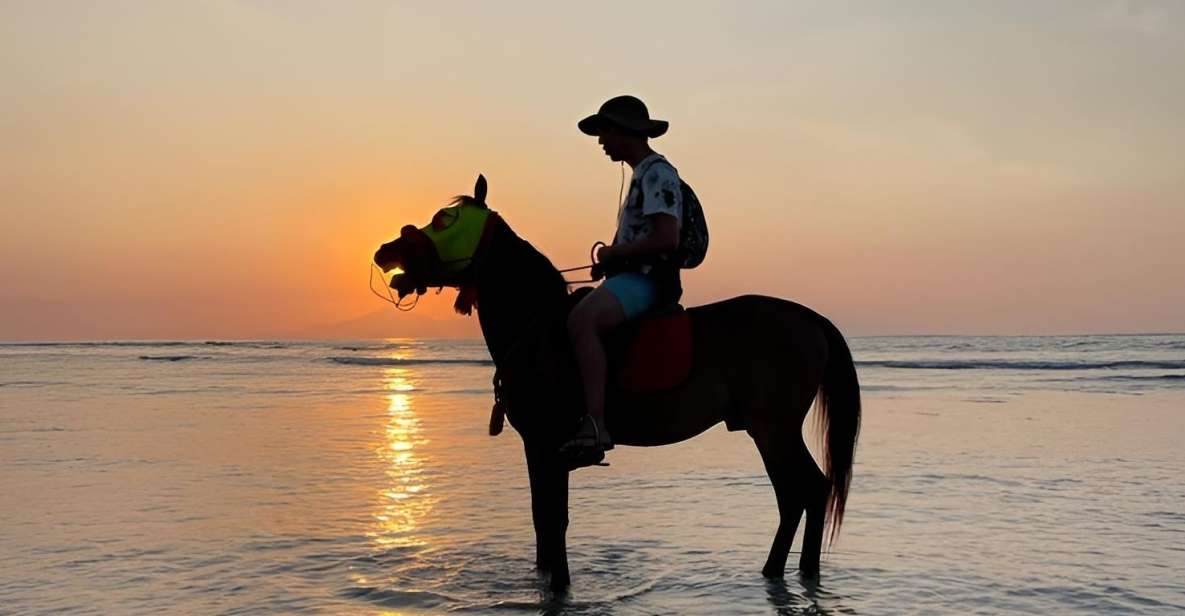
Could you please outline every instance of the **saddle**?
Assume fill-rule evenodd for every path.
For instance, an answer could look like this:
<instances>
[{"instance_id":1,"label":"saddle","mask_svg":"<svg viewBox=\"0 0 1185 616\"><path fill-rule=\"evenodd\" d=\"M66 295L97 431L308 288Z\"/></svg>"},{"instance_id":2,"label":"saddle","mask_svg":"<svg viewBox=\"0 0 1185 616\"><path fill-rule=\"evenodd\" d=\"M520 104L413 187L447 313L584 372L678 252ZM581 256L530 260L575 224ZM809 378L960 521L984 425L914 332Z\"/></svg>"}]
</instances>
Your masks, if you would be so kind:
<instances>
[{"instance_id":1,"label":"saddle","mask_svg":"<svg viewBox=\"0 0 1185 616\"><path fill-rule=\"evenodd\" d=\"M616 384L623 393L632 394L650 393L672 389L682 384L688 377L692 363L692 323L690 317L680 304L672 304L649 313L630 323L611 336L607 347L609 362Z\"/></svg>"}]
</instances>

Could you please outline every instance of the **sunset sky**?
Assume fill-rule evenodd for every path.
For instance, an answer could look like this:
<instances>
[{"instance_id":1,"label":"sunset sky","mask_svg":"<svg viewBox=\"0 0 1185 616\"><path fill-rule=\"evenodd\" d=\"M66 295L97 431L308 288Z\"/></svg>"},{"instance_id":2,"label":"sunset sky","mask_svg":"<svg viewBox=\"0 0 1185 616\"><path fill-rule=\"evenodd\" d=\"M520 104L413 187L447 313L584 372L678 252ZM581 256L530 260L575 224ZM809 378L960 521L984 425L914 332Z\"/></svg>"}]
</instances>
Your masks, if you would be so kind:
<instances>
[{"instance_id":1,"label":"sunset sky","mask_svg":"<svg viewBox=\"0 0 1185 616\"><path fill-rule=\"evenodd\" d=\"M707 262L684 276L686 306L753 291L793 299L832 317L848 334L968 333L1001 334L1185 331L1185 2L1161 2L391 2L301 3L275 0L179 2L0 2L0 339L231 338L476 334L476 321L451 314L454 290L426 298L411 315L396 313L369 293L365 281L372 251L405 224L423 225L452 195L469 192L479 171L489 179L489 203L560 268L586 263L589 244L612 235L621 171L574 125L612 95L636 93L672 128L651 146L669 157L703 200L713 239Z\"/></svg>"}]
</instances>

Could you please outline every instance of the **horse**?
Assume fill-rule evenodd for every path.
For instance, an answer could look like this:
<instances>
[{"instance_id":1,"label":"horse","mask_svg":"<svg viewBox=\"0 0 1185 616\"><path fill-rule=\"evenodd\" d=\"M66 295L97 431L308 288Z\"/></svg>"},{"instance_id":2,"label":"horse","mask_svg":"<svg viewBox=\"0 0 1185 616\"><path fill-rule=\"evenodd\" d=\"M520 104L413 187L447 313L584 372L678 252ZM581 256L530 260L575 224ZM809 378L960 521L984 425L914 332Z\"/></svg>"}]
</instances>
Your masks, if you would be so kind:
<instances>
[{"instance_id":1,"label":"horse","mask_svg":"<svg viewBox=\"0 0 1185 616\"><path fill-rule=\"evenodd\" d=\"M829 544L836 540L845 510L861 416L860 390L854 363L844 336L827 318L802 305L779 298L747 295L686 309L692 332L690 376L669 390L633 395L608 389L605 418L616 445L655 447L691 439L726 419L730 429L743 429L754 441L774 490L780 520L761 574L769 578L783 578L789 551L804 512L806 520L798 571L810 580L819 576L820 558L826 528ZM379 247L373 262L385 272L398 268L390 282L401 300L412 293L421 294L429 287L458 287L457 312L468 314L476 307L483 336L495 366L495 406L489 433L500 432L503 411L523 440L530 489L538 571L550 577L550 589L561 592L571 584L566 549L569 468L558 447L571 436L582 413L581 387L566 335L566 314L576 300L561 272L486 204L487 182L479 175L473 195L458 196L425 227L404 226L398 238ZM824 470L816 464L802 438L802 425L813 403L818 406L817 429L822 437ZM448 237L451 221L468 220L468 238Z\"/></svg>"}]
</instances>

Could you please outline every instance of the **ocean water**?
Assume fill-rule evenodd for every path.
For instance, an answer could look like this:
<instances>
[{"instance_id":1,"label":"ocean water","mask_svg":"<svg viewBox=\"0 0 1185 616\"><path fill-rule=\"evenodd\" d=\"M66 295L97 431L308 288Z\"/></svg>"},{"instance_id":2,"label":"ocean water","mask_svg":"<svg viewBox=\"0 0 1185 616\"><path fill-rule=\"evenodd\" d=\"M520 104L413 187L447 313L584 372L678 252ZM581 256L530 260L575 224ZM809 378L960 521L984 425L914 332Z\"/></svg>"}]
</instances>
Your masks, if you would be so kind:
<instances>
[{"instance_id":1,"label":"ocean water","mask_svg":"<svg viewBox=\"0 0 1185 616\"><path fill-rule=\"evenodd\" d=\"M1185 335L1062 337L892 337L851 339L864 392L864 419L844 531L824 560L820 581L766 581L759 574L777 522L774 496L749 437L717 428L686 443L651 449L620 447L609 454L610 465L573 474L569 547L574 586L566 596L553 596L532 568L533 545L522 443L511 430L496 438L486 435L492 366L480 341L388 340L315 342L132 342L77 344L0 344L0 614L445 614L1178 614L1185 603Z\"/></svg>"}]
</instances>

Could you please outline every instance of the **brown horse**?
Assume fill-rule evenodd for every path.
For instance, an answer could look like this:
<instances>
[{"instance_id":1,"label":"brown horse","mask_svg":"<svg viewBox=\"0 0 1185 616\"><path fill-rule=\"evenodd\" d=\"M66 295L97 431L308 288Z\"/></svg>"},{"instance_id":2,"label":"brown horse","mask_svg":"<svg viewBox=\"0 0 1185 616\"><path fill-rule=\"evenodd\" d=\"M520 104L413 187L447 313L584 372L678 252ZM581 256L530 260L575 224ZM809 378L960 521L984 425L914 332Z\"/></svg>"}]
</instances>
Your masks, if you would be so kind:
<instances>
[{"instance_id":1,"label":"brown horse","mask_svg":"<svg viewBox=\"0 0 1185 616\"><path fill-rule=\"evenodd\" d=\"M754 439L775 492L780 522L762 572L766 577L783 577L790 546L804 511L807 518L798 571L805 576L817 576L825 528L830 523L830 540L834 540L842 522L860 419L860 394L851 353L840 331L826 318L799 304L771 297L743 296L687 310L692 320L693 348L691 374L680 386L656 393L627 395L610 388L606 406L608 427L617 445L661 446L690 439L725 419L730 429L744 429ZM436 286L459 287L458 310L465 313L475 302L483 335L496 366L496 395L525 444L539 569L551 575L551 587L559 591L570 585L565 539L568 522L568 468L557 447L572 434L581 411L580 386L564 328L566 313L574 301L560 272L485 205L486 182L479 176L474 196L459 197L435 216L431 227L475 213L486 217L481 237L469 257L442 259L435 245L442 242L411 226L404 227L399 238L380 247L373 258L383 270L402 269L390 281L400 297ZM818 468L802 439L802 425L813 401L817 401L826 472ZM501 428L496 412L490 433Z\"/></svg>"}]
</instances>

